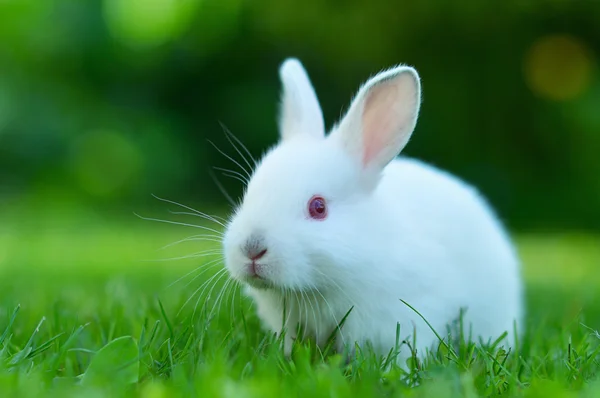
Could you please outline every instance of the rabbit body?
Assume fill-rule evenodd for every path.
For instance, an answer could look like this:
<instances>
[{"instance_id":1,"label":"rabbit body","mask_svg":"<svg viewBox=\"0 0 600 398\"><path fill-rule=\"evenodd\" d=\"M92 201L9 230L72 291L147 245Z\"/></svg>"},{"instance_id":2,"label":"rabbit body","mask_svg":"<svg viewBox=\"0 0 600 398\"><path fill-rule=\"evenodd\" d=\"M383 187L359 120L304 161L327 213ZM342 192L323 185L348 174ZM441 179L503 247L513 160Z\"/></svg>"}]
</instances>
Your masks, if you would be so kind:
<instances>
[{"instance_id":1,"label":"rabbit body","mask_svg":"<svg viewBox=\"0 0 600 398\"><path fill-rule=\"evenodd\" d=\"M380 355L385 355L396 343L396 322L400 324L400 338L410 341L416 332L417 352L423 353L437 342L437 338L422 318L399 299L405 301L421 313L440 335L445 336L446 326L458 318L461 308L465 310L463 321L466 336L498 339L506 330L509 346L513 340L514 322L520 323L521 317L519 262L507 237L486 202L473 188L445 172L413 159L399 158L388 165L380 183L368 206L371 212L364 212L364 202L357 205L359 216L346 219L336 238L338 251L331 256L322 254L321 269L316 274L327 272L322 290L287 295L275 290L265 290L248 287L248 293L255 299L259 315L272 331L280 331L283 324L284 296L288 310L286 349L290 349L295 331L293 325L300 321L308 334L315 337L317 344L323 345L338 323L351 310L336 338L339 350L346 344L370 342ZM411 353L403 347L400 358L405 358ZM331 274L332 262L336 273Z\"/></svg>"},{"instance_id":2,"label":"rabbit body","mask_svg":"<svg viewBox=\"0 0 600 398\"><path fill-rule=\"evenodd\" d=\"M519 261L508 235L486 200L470 185L450 174L419 160L396 156L407 142L416 122L420 97L419 77L412 68L402 67L381 74L362 87L344 119L325 137L320 110L303 70L295 59L282 66L282 77L286 89L283 102L282 140L263 157L254 171L243 200L228 224L224 242L226 264L232 277L244 283L266 328L276 332L286 331L285 350L289 355L298 325L322 347L344 317L348 315L335 337L338 350L369 342L380 355L386 355L397 343L397 323L400 327L400 341L407 340L421 354L436 346L438 339L419 314L405 304L402 299L420 313L441 336L446 337L446 328L464 312L462 321L466 337L493 341L507 331L505 346L512 346L522 319L522 290ZM314 203L327 205L326 216L313 211ZM401 363L412 354L407 347L402 347L399 356ZM313 202L316 194L323 202Z\"/></svg>"}]
</instances>

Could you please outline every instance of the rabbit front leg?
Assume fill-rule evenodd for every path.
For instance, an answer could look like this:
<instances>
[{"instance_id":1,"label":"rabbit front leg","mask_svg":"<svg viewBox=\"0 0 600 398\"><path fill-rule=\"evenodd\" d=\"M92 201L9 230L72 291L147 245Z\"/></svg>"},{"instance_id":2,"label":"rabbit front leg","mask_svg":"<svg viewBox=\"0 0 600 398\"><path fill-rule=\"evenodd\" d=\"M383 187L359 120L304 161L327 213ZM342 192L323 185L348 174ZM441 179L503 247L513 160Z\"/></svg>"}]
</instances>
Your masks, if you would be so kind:
<instances>
[{"instance_id":1,"label":"rabbit front leg","mask_svg":"<svg viewBox=\"0 0 600 398\"><path fill-rule=\"evenodd\" d=\"M297 338L299 319L299 317L297 313L291 309L286 309L284 314L283 310L280 319L280 328L278 334L279 338L283 333L283 342L284 354L288 359L291 358L292 350L294 342Z\"/></svg>"},{"instance_id":2,"label":"rabbit front leg","mask_svg":"<svg viewBox=\"0 0 600 398\"><path fill-rule=\"evenodd\" d=\"M283 337L284 355L289 358L291 355L293 344L296 338L297 326L299 320L298 315L294 309L284 304L281 298L271 294L266 294L262 292L251 291L257 305L257 314L263 325L269 330L276 333L278 338Z\"/></svg>"}]
</instances>

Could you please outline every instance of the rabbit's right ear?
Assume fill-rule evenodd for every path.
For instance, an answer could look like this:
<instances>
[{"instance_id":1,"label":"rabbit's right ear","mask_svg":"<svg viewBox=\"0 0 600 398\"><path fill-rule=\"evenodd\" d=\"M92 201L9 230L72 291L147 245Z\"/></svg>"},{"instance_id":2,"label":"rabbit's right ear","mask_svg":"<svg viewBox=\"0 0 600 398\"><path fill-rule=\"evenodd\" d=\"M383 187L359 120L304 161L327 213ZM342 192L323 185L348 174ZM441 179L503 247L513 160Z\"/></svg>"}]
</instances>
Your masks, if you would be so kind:
<instances>
[{"instance_id":1,"label":"rabbit's right ear","mask_svg":"<svg viewBox=\"0 0 600 398\"><path fill-rule=\"evenodd\" d=\"M299 60L292 58L288 58L280 65L279 74L283 88L279 119L279 127L282 141L296 135L308 135L318 138L324 138L325 134L324 122L322 112L315 92L305 70Z\"/></svg>"},{"instance_id":2,"label":"rabbit's right ear","mask_svg":"<svg viewBox=\"0 0 600 398\"><path fill-rule=\"evenodd\" d=\"M415 127L420 107L420 80L417 71L412 67L401 65L376 75L363 85L353 101L347 113L335 129L331 132L330 138L342 146L361 166L367 172L377 174L390 162L397 156L408 142Z\"/></svg>"}]
</instances>

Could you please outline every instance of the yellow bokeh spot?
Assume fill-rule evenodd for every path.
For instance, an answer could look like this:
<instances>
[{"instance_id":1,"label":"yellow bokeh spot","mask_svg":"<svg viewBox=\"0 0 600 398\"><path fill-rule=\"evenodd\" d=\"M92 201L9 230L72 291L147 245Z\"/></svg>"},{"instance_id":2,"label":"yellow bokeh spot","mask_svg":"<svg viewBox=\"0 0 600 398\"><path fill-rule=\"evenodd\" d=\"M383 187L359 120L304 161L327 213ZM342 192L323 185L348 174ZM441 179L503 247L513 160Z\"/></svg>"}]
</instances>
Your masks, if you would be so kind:
<instances>
[{"instance_id":1,"label":"yellow bokeh spot","mask_svg":"<svg viewBox=\"0 0 600 398\"><path fill-rule=\"evenodd\" d=\"M590 51L587 46L575 37L564 35L553 35L540 38L531 46L526 55L524 72L526 81L531 90L540 97L556 101L572 100L582 94L590 85L593 67L593 60Z\"/></svg>"},{"instance_id":2,"label":"yellow bokeh spot","mask_svg":"<svg viewBox=\"0 0 600 398\"><path fill-rule=\"evenodd\" d=\"M127 189L127 184L131 184L136 176L138 176L141 170L142 158L141 154L136 146L120 134L112 131L99 130L90 132L78 138L73 144L71 162L72 171L81 187L90 194L97 196L110 196L116 194L120 191Z\"/></svg>"},{"instance_id":3,"label":"yellow bokeh spot","mask_svg":"<svg viewBox=\"0 0 600 398\"><path fill-rule=\"evenodd\" d=\"M111 34L118 40L127 45L138 47L147 47L158 46L179 35L184 28L188 25L199 0L104 0L104 17Z\"/></svg>"}]
</instances>

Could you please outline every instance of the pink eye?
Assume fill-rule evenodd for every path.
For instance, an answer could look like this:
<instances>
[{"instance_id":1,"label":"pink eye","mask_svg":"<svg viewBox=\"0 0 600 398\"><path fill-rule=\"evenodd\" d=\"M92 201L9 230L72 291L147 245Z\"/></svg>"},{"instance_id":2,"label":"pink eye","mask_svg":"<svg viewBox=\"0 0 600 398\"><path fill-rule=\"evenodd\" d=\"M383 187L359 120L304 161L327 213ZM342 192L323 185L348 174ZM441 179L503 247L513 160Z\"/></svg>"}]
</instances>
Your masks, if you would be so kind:
<instances>
[{"instance_id":1,"label":"pink eye","mask_svg":"<svg viewBox=\"0 0 600 398\"><path fill-rule=\"evenodd\" d=\"M324 198L319 196L313 196L310 200L308 205L308 209L310 217L317 220L322 220L326 218L327 214L327 209L326 202Z\"/></svg>"}]
</instances>

